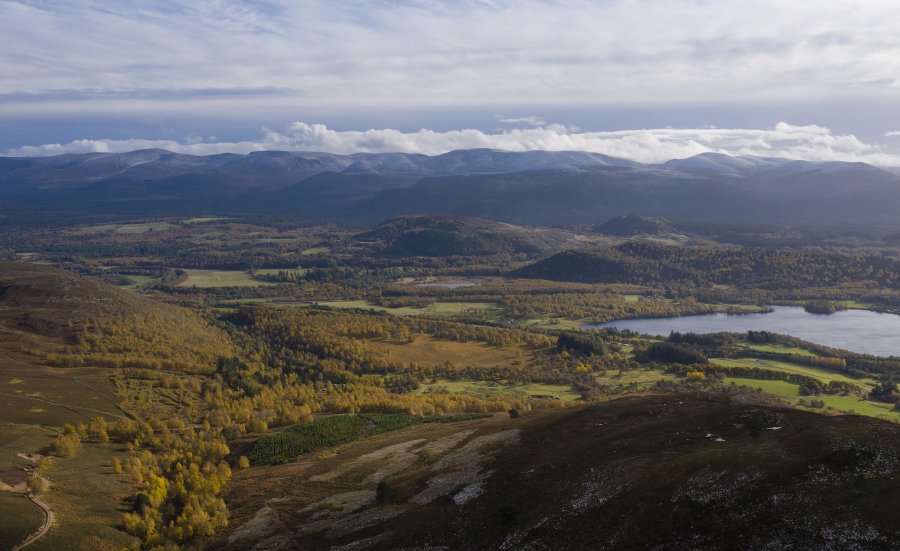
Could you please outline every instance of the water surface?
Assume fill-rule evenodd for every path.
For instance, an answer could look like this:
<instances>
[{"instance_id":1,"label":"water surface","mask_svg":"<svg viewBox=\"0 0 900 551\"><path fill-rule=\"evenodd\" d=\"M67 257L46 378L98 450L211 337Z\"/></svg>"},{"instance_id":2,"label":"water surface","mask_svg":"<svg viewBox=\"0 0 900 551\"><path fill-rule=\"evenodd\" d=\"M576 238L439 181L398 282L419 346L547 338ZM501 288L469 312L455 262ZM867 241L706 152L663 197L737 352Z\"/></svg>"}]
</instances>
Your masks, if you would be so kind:
<instances>
[{"instance_id":1,"label":"water surface","mask_svg":"<svg viewBox=\"0 0 900 551\"><path fill-rule=\"evenodd\" d=\"M615 321L601 324L591 324L584 327L612 327L630 330L646 334L668 336L671 331L696 333L766 331L794 336L815 343L856 352L887 356L900 356L900 316L864 310L846 310L827 315L807 313L802 307L775 306L772 313L754 314L710 314L660 318L646 318Z\"/></svg>"}]
</instances>

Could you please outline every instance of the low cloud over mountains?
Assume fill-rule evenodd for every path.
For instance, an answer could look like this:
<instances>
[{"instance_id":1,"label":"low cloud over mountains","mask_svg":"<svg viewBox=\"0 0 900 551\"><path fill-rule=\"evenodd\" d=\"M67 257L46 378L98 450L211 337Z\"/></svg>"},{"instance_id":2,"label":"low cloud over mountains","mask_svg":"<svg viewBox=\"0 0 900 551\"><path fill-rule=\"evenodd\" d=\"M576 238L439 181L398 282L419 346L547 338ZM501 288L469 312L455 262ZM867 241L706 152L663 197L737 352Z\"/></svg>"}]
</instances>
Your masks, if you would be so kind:
<instances>
[{"instance_id":1,"label":"low cloud over mountains","mask_svg":"<svg viewBox=\"0 0 900 551\"><path fill-rule=\"evenodd\" d=\"M393 129L334 130L323 124L310 124L298 121L279 131L264 128L260 139L253 141L224 142L192 136L181 141L169 140L130 139L124 140L84 139L66 143L19 147L3 152L7 156L44 156L71 153L112 152L118 153L151 148L164 149L178 153L201 155L228 153L244 154L257 151L313 151L339 154L400 152L438 155L456 150L484 148L517 152L538 150L549 151L580 151L604 154L643 163L658 163L709 152L817 161L863 162L880 166L900 166L900 153L894 153L877 144L864 141L851 134L838 134L823 126L813 125L801 126L780 122L770 129L698 128L667 128L590 132L555 124L543 124L539 118L533 116L500 121L520 123L519 127L488 132L476 129L437 131L426 129L410 132Z\"/></svg>"}]
</instances>

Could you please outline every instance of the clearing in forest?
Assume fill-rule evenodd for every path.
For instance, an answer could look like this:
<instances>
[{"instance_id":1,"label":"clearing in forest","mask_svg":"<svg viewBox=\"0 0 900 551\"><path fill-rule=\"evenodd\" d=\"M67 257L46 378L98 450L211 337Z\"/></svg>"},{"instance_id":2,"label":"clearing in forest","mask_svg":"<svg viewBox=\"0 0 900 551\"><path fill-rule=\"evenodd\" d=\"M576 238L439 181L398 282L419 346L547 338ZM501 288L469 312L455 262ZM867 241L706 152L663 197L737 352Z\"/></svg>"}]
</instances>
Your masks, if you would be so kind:
<instances>
[{"instance_id":1,"label":"clearing in forest","mask_svg":"<svg viewBox=\"0 0 900 551\"><path fill-rule=\"evenodd\" d=\"M480 342L460 342L441 339L425 335L418 335L413 342L405 344L381 341L370 341L372 346L393 358L404 362L431 365L443 365L449 362L460 368L464 367L487 368L504 365L524 365L531 360L533 352L522 345L514 345L506 347L491 346Z\"/></svg>"}]
</instances>

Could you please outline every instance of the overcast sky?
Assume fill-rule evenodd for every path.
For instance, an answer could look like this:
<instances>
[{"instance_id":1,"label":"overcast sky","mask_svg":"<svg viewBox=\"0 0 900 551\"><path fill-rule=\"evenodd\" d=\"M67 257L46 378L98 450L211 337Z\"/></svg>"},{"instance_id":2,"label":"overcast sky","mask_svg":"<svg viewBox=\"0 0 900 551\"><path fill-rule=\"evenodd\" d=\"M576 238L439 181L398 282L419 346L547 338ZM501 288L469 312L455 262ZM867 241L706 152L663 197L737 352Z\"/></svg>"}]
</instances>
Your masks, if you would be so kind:
<instances>
[{"instance_id":1,"label":"overcast sky","mask_svg":"<svg viewBox=\"0 0 900 551\"><path fill-rule=\"evenodd\" d=\"M815 159L857 160L900 166L900 2L889 0L750 0L567 0L535 2L524 0L398 0L130 2L81 0L0 1L0 152L13 156L160 147L192 153L270 149L302 149L336 151L418 151L431 154L464 147L493 147L507 149L584 149L650 162L712 151Z\"/></svg>"}]
</instances>

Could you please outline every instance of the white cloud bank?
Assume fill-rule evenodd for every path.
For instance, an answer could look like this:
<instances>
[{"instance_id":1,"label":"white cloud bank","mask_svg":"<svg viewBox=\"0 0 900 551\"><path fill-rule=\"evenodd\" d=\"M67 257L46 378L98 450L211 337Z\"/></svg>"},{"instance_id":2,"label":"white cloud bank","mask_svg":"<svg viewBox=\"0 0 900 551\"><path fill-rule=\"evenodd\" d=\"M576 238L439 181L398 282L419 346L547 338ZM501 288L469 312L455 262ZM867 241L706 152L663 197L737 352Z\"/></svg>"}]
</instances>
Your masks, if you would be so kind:
<instances>
[{"instance_id":1,"label":"white cloud bank","mask_svg":"<svg viewBox=\"0 0 900 551\"><path fill-rule=\"evenodd\" d=\"M883 166L900 166L900 154L889 152L877 144L867 143L851 134L839 135L824 127L815 125L798 126L780 122L770 129L671 128L593 132L582 132L559 125L515 128L492 133L469 129L440 132L424 129L414 132L403 132L392 129L371 129L363 131L336 131L322 124L294 122L281 132L265 129L259 141L227 142L203 141L192 135L183 141L131 139L125 140L78 140L66 143L22 147L5 151L4 156L41 156L95 152L124 152L139 149L158 148L180 153L202 155L270 150L327 152L341 154L388 152L418 153L436 155L459 149L485 148L512 151L587 151L648 163L657 163L707 152L775 157L819 161L863 162Z\"/></svg>"}]
</instances>

